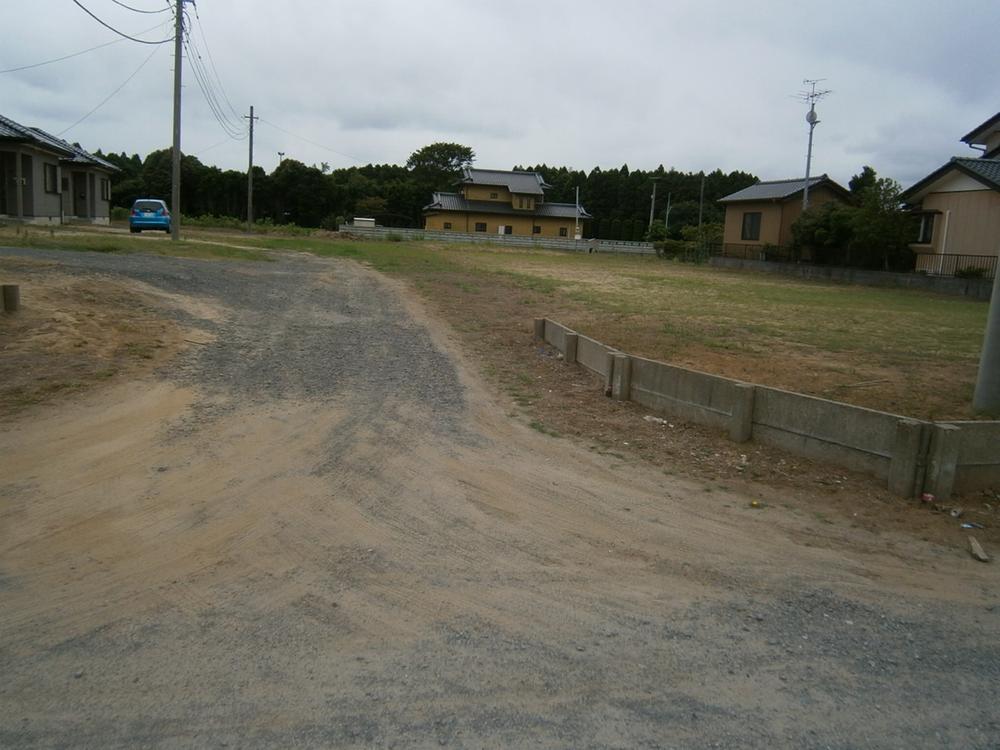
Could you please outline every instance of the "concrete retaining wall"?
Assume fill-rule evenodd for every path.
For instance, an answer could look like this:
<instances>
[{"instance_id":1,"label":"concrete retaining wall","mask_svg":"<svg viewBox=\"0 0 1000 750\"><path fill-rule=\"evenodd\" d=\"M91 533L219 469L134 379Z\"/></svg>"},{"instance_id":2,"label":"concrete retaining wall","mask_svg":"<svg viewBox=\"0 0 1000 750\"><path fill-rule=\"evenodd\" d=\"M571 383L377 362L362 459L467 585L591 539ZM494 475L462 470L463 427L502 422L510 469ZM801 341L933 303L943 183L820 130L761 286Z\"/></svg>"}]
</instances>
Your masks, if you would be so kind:
<instances>
[{"instance_id":1,"label":"concrete retaining wall","mask_svg":"<svg viewBox=\"0 0 1000 750\"><path fill-rule=\"evenodd\" d=\"M728 428L734 407L734 381L720 377L637 357L631 357L631 374L629 399L659 412L674 414L690 421L724 429Z\"/></svg>"},{"instance_id":2,"label":"concrete retaining wall","mask_svg":"<svg viewBox=\"0 0 1000 750\"><path fill-rule=\"evenodd\" d=\"M760 442L777 446L796 454L837 464L887 479L891 463L897 424L904 417L769 387L755 386L753 421L753 437Z\"/></svg>"},{"instance_id":3,"label":"concrete retaining wall","mask_svg":"<svg viewBox=\"0 0 1000 750\"><path fill-rule=\"evenodd\" d=\"M786 263L714 256L709 261L712 266L738 270L745 269L808 279L874 286L915 289L982 300L989 300L992 292L992 280L967 279L912 273L899 273L816 265L804 263Z\"/></svg>"},{"instance_id":4,"label":"concrete retaining wall","mask_svg":"<svg viewBox=\"0 0 1000 750\"><path fill-rule=\"evenodd\" d=\"M727 430L734 441L756 440L802 456L873 475L885 481L890 490L907 498L927 491L944 501L955 491L966 492L1000 485L1000 421L972 421L932 423L770 387L754 385L653 360L627 355L548 319L535 320L535 334L564 354L567 363L577 363L603 378L612 398L634 401L650 409L704 425Z\"/></svg>"},{"instance_id":5,"label":"concrete retaining wall","mask_svg":"<svg viewBox=\"0 0 1000 750\"><path fill-rule=\"evenodd\" d=\"M946 423L959 428L960 434L955 480L955 489L961 493L984 487L1000 487L1000 422L964 421Z\"/></svg>"}]
</instances>

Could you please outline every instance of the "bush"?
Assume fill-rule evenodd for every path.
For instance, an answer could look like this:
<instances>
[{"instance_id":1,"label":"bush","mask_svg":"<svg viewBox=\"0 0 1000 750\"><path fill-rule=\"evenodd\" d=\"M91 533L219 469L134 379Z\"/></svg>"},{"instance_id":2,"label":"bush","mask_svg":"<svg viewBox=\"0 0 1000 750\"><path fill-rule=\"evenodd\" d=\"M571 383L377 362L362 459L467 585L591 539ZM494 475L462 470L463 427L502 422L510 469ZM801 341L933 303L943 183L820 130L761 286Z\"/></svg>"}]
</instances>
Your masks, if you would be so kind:
<instances>
[{"instance_id":1,"label":"bush","mask_svg":"<svg viewBox=\"0 0 1000 750\"><path fill-rule=\"evenodd\" d=\"M386 235L386 240L390 242L402 242L403 238L401 234L395 233L390 233Z\"/></svg>"},{"instance_id":2,"label":"bush","mask_svg":"<svg viewBox=\"0 0 1000 750\"><path fill-rule=\"evenodd\" d=\"M128 208L119 206L111 208L110 216L111 220L118 221L128 220L130 212Z\"/></svg>"},{"instance_id":3,"label":"bush","mask_svg":"<svg viewBox=\"0 0 1000 750\"><path fill-rule=\"evenodd\" d=\"M343 217L333 214L329 214L323 218L320 223L320 228L329 231L338 231L340 226L343 222Z\"/></svg>"},{"instance_id":4,"label":"bush","mask_svg":"<svg viewBox=\"0 0 1000 750\"><path fill-rule=\"evenodd\" d=\"M673 258L684 257L690 253L695 249L695 243L683 240L671 240L667 239L659 241L653 243L657 256L667 258Z\"/></svg>"}]
</instances>

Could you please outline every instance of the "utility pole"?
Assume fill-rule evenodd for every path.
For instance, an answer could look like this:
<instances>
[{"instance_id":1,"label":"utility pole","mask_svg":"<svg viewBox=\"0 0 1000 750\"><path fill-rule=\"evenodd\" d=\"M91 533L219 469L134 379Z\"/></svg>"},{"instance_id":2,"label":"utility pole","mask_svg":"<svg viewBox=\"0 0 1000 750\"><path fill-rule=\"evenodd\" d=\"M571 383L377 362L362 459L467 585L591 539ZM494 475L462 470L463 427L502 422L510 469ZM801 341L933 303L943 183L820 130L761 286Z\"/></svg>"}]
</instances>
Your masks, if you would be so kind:
<instances>
[{"instance_id":1,"label":"utility pole","mask_svg":"<svg viewBox=\"0 0 1000 750\"><path fill-rule=\"evenodd\" d=\"M702 232L704 197L705 176L702 171L701 178L700 195L699 206L698 229L699 241L703 241Z\"/></svg>"},{"instance_id":2,"label":"utility pole","mask_svg":"<svg viewBox=\"0 0 1000 750\"><path fill-rule=\"evenodd\" d=\"M993 415L1000 415L1000 263L994 271L994 280L990 304L973 401L973 409Z\"/></svg>"},{"instance_id":3,"label":"utility pole","mask_svg":"<svg viewBox=\"0 0 1000 750\"><path fill-rule=\"evenodd\" d=\"M669 229L669 216L672 208L671 203L672 193L668 193L668 198L665 213L665 219L664 223L665 225L665 229Z\"/></svg>"},{"instance_id":4,"label":"utility pole","mask_svg":"<svg viewBox=\"0 0 1000 750\"><path fill-rule=\"evenodd\" d=\"M798 96L802 101L809 103L810 109L806 116L806 120L809 125L806 171L803 192L803 213L809 208L809 189L813 135L814 128L819 122L815 109L815 102L832 92L828 90L816 91L816 84L825 79L804 79L803 84L810 86L810 90L801 92Z\"/></svg>"},{"instance_id":5,"label":"utility pole","mask_svg":"<svg viewBox=\"0 0 1000 750\"><path fill-rule=\"evenodd\" d=\"M576 196L575 226L574 239L579 241L581 238L580 221L579 223L580 216L579 193L579 187L577 184L575 192Z\"/></svg>"},{"instance_id":6,"label":"utility pole","mask_svg":"<svg viewBox=\"0 0 1000 750\"><path fill-rule=\"evenodd\" d=\"M170 224L171 228L171 241L180 241L181 212L180 208L181 156L181 94L182 72L183 6L184 0L177 0L175 14L174 63L173 114L172 171L171 212Z\"/></svg>"},{"instance_id":7,"label":"utility pole","mask_svg":"<svg viewBox=\"0 0 1000 750\"><path fill-rule=\"evenodd\" d=\"M656 198L657 178L652 178L653 188L651 198L651 203L649 217L648 229L651 230L654 219L655 203Z\"/></svg>"},{"instance_id":8,"label":"utility pole","mask_svg":"<svg viewBox=\"0 0 1000 750\"><path fill-rule=\"evenodd\" d=\"M247 231L252 232L254 220L253 217L253 149L254 121L260 117L254 117L254 108L251 104L249 116L244 116L244 118L249 120L249 153L248 176L248 196L247 219Z\"/></svg>"}]
</instances>

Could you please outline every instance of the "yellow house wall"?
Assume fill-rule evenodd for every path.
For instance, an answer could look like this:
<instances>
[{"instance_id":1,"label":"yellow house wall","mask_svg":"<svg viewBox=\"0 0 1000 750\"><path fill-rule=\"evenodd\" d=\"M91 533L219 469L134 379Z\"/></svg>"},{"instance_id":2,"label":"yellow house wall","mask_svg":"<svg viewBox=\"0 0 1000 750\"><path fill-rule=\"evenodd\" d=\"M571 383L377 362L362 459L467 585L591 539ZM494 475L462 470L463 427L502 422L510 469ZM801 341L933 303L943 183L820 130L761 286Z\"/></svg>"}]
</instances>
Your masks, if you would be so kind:
<instances>
[{"instance_id":1,"label":"yellow house wall","mask_svg":"<svg viewBox=\"0 0 1000 750\"><path fill-rule=\"evenodd\" d=\"M976 255L1000 255L1000 192L989 190L976 191L936 193L929 194L922 202L923 209L941 211L935 216L932 240L930 245L915 244L910 247L916 252L927 252ZM947 238L944 237L947 222Z\"/></svg>"},{"instance_id":2,"label":"yellow house wall","mask_svg":"<svg viewBox=\"0 0 1000 750\"><path fill-rule=\"evenodd\" d=\"M487 226L486 235L497 235L499 226L508 225L513 227L512 234L526 236L559 237L559 228L566 228L566 237L572 239L574 232L574 223L571 218L563 219L548 217L540 217L509 215L441 212L428 214L425 218L425 228L429 231L449 231L468 233L475 233L476 222L485 222ZM533 235L533 225L541 226L541 234ZM447 230L443 227L446 222L451 222L452 228Z\"/></svg>"},{"instance_id":3,"label":"yellow house wall","mask_svg":"<svg viewBox=\"0 0 1000 750\"><path fill-rule=\"evenodd\" d=\"M723 242L727 244L763 245L768 244L777 245L781 226L781 205L770 202L743 202L726 205L726 209ZM754 241L741 239L743 215L752 212L761 212L761 223L759 240Z\"/></svg>"},{"instance_id":4,"label":"yellow house wall","mask_svg":"<svg viewBox=\"0 0 1000 750\"><path fill-rule=\"evenodd\" d=\"M724 244L763 245L767 244L779 246L790 245L792 240L791 225L801 214L801 196L779 203L769 201L733 203L726 206L723 240ZM741 239L743 215L750 212L761 212L760 239L755 241ZM816 207L833 200L840 200L839 196L827 188L822 187L810 190L810 207Z\"/></svg>"},{"instance_id":5,"label":"yellow house wall","mask_svg":"<svg viewBox=\"0 0 1000 750\"><path fill-rule=\"evenodd\" d=\"M463 193L467 200L496 201L510 204L512 199L512 195L506 187L497 186L465 185L463 188ZM497 196L495 199L490 196L495 193Z\"/></svg>"}]
</instances>

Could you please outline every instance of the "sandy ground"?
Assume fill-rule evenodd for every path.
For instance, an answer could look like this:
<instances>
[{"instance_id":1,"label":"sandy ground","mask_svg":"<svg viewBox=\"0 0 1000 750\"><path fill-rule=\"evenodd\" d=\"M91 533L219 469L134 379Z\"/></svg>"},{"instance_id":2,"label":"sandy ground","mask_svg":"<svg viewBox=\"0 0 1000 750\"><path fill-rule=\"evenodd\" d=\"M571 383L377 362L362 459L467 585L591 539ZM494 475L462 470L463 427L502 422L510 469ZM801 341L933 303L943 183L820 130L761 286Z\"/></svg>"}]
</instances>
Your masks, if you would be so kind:
<instances>
[{"instance_id":1,"label":"sandy ground","mask_svg":"<svg viewBox=\"0 0 1000 750\"><path fill-rule=\"evenodd\" d=\"M18 407L6 420L0 442L0 672L0 745L7 747L836 747L1000 747L995 685L1000 684L1000 589L996 568L902 530L875 535L844 523L821 524L789 507L750 508L750 495L716 489L535 431L507 416L503 399L483 386L450 330L427 315L407 290L345 260L237 265L241 293L185 295L128 274L112 276L119 292L161 311L163 362L134 361L101 386ZM217 364L242 351L249 371L266 358L297 361L307 328L358 345L324 353L337 388L317 388L295 368L269 370L262 384L219 381ZM284 273L301 293L274 301L283 316L258 316L242 304ZM68 262L34 274L61 283L80 272ZM374 321L394 333L382 341L354 337ZM394 358L404 335L427 345ZM375 382L386 370L402 370L400 381ZM213 264L182 263L194 275Z\"/></svg>"}]
</instances>

